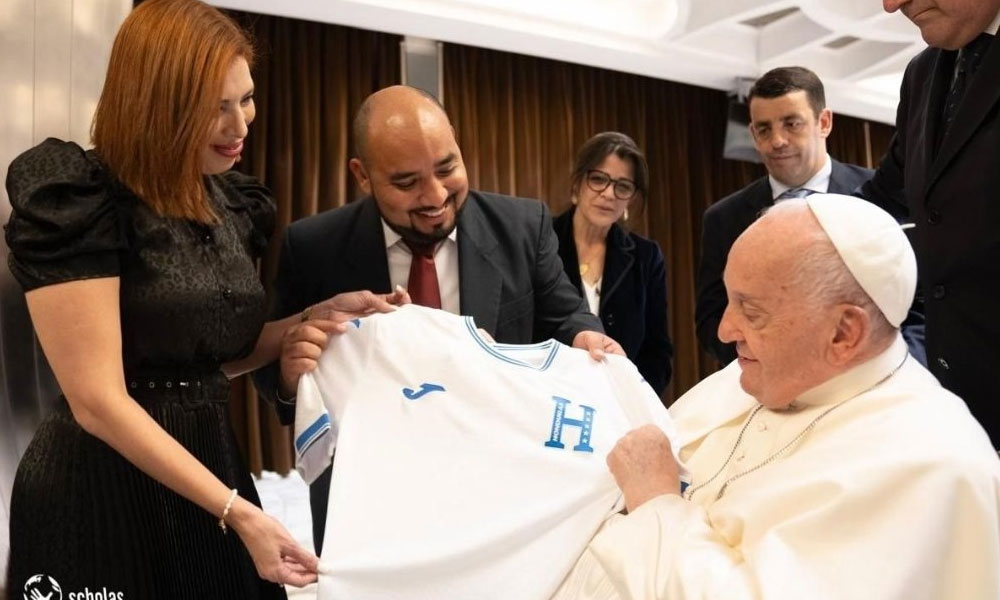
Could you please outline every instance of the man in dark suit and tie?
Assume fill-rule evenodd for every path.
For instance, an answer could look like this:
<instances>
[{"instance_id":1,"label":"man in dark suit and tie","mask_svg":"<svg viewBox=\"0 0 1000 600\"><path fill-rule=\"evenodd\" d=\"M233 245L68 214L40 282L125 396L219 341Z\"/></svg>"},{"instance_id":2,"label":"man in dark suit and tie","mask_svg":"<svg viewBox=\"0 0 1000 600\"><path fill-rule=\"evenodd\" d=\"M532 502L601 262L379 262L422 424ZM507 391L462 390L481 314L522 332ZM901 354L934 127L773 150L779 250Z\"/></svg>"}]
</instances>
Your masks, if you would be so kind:
<instances>
[{"instance_id":1,"label":"man in dark suit and tie","mask_svg":"<svg viewBox=\"0 0 1000 600\"><path fill-rule=\"evenodd\" d=\"M825 106L825 94L822 82L812 71L801 67L784 67L771 70L756 81L749 91L750 132L769 174L710 206L703 216L702 251L697 280L696 329L701 346L724 365L736 358L735 345L720 342L717 330L728 301L722 276L729 251L734 242L758 217L762 210L786 198L804 197L813 193L831 193L850 194L873 174L871 170L833 160L827 153L826 140L833 127L833 112ZM911 312L911 317L904 325L904 336L920 359L920 315Z\"/></svg>"},{"instance_id":2,"label":"man in dark suit and tie","mask_svg":"<svg viewBox=\"0 0 1000 600\"><path fill-rule=\"evenodd\" d=\"M1000 411L997 406L997 370L1000 365L1000 324L996 309L1000 300L1000 43L995 40L1000 21L1000 0L883 0L886 12L900 11L918 26L929 47L914 58L905 70L897 114L896 133L873 179L861 190L866 198L892 210L907 210L914 225L911 234L925 299L928 366L944 386L962 398L989 434L995 447L1000 447Z\"/></svg>"},{"instance_id":3,"label":"man in dark suit and tie","mask_svg":"<svg viewBox=\"0 0 1000 600\"><path fill-rule=\"evenodd\" d=\"M257 372L256 383L265 396L275 398L283 423L294 421L294 395L300 375L313 369L332 329L332 322L310 319L310 307L341 292L365 289L385 293L396 287L407 287L414 302L474 317L475 322L498 342L522 344L552 338L599 356L604 352L624 354L620 346L604 334L600 321L588 310L587 304L564 274L548 211L542 202L470 190L462 156L446 113L434 97L413 88L397 86L378 91L364 102L353 125L358 155L349 165L366 199L295 222L287 228L275 285L275 319L301 312L303 322L285 332L280 363ZM321 549L330 479L329 470L310 489L316 550Z\"/></svg>"}]
</instances>

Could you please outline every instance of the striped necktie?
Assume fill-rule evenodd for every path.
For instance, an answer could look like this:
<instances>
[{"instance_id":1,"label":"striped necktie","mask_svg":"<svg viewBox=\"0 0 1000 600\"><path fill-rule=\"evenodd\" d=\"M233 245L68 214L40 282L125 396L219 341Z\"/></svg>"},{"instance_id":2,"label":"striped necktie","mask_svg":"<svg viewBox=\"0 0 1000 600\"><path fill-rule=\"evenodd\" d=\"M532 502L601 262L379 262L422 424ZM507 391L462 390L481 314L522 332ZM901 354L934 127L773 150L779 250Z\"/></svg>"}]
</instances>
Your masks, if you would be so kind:
<instances>
[{"instance_id":1,"label":"striped necktie","mask_svg":"<svg viewBox=\"0 0 1000 600\"><path fill-rule=\"evenodd\" d=\"M789 189L781 193L775 200L778 201L794 198L804 198L817 192L813 190L805 188L792 188L794 189Z\"/></svg>"},{"instance_id":2,"label":"striped necktie","mask_svg":"<svg viewBox=\"0 0 1000 600\"><path fill-rule=\"evenodd\" d=\"M955 117L958 108L965 94L969 81L977 71L983 56L987 51L994 38L993 35L983 33L960 50L956 61L954 73L949 93L946 99L942 117L943 126L939 132L943 135L950 126Z\"/></svg>"}]
</instances>

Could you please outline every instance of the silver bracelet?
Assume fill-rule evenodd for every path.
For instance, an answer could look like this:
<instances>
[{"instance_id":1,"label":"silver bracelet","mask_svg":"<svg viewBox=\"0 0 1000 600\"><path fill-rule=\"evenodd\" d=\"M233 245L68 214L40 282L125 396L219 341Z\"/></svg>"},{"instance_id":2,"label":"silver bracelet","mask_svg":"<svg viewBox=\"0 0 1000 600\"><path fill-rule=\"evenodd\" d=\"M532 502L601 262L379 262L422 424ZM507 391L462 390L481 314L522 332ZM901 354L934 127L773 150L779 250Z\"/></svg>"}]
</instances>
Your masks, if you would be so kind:
<instances>
[{"instance_id":1,"label":"silver bracelet","mask_svg":"<svg viewBox=\"0 0 1000 600\"><path fill-rule=\"evenodd\" d=\"M238 494L238 490L235 488L232 489L221 516L218 523L220 528L222 529L223 533L227 533L227 526L225 520L231 508L234 501Z\"/></svg>"},{"instance_id":2,"label":"silver bracelet","mask_svg":"<svg viewBox=\"0 0 1000 600\"><path fill-rule=\"evenodd\" d=\"M297 395L293 393L290 397L284 398L280 390L281 389L275 389L275 397L277 401L281 404L288 406L296 406L296 401Z\"/></svg>"}]
</instances>

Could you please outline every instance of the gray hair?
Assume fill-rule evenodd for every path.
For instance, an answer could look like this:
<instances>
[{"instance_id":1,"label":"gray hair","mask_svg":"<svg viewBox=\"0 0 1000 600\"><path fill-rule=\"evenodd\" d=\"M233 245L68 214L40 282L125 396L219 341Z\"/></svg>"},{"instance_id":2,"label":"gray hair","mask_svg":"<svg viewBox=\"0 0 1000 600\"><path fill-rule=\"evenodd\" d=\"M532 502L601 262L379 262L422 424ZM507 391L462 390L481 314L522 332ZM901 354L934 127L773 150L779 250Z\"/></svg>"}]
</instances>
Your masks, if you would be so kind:
<instances>
[{"instance_id":1,"label":"gray hair","mask_svg":"<svg viewBox=\"0 0 1000 600\"><path fill-rule=\"evenodd\" d=\"M891 324L880 309L855 279L830 239L818 223L801 232L807 237L807 247L797 259L793 276L789 284L804 293L808 301L815 306L828 306L840 303L852 304L864 310L871 320L871 340L882 340L895 335L898 329ZM801 212L813 216L804 197L782 201L763 211L762 215Z\"/></svg>"}]
</instances>

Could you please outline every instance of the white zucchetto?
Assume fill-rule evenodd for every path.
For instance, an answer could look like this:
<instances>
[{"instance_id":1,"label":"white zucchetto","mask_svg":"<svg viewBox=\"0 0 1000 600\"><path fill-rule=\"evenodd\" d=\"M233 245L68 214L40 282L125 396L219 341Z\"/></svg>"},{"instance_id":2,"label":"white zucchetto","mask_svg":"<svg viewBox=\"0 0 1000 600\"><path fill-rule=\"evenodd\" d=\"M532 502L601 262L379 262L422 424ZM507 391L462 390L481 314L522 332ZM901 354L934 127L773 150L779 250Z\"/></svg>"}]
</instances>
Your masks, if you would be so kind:
<instances>
[{"instance_id":1,"label":"white zucchetto","mask_svg":"<svg viewBox=\"0 0 1000 600\"><path fill-rule=\"evenodd\" d=\"M912 247L899 223L889 214L872 203L855 197L836 194L813 194L806 199L807 204L855 279L893 326L899 327L907 315L914 298L917 282L917 265Z\"/></svg>"}]
</instances>

